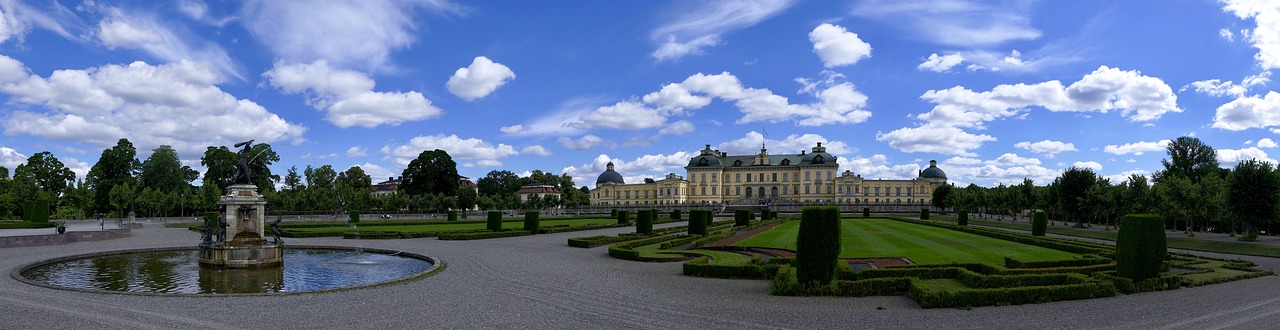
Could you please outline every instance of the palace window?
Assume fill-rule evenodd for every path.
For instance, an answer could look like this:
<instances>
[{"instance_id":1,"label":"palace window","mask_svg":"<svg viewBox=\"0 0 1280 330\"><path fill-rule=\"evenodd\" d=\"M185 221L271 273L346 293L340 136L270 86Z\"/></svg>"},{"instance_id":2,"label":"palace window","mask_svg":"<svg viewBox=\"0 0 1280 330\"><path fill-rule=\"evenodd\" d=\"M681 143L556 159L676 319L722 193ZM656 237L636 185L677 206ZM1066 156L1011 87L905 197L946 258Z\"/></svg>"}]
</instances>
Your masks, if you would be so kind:
<instances>
[{"instance_id":1,"label":"palace window","mask_svg":"<svg viewBox=\"0 0 1280 330\"><path fill-rule=\"evenodd\" d=\"M833 180L833 173L835 172L830 171L828 172L827 173L827 180Z\"/></svg>"},{"instance_id":2,"label":"palace window","mask_svg":"<svg viewBox=\"0 0 1280 330\"><path fill-rule=\"evenodd\" d=\"M752 177L749 173L747 174L747 178L746 182L752 182Z\"/></svg>"},{"instance_id":3,"label":"palace window","mask_svg":"<svg viewBox=\"0 0 1280 330\"><path fill-rule=\"evenodd\" d=\"M772 173L772 182L777 182L778 180L778 178L777 173Z\"/></svg>"},{"instance_id":4,"label":"palace window","mask_svg":"<svg viewBox=\"0 0 1280 330\"><path fill-rule=\"evenodd\" d=\"M805 194L809 194L810 192L810 185L806 184L805 186L804 184L804 192Z\"/></svg>"},{"instance_id":5,"label":"palace window","mask_svg":"<svg viewBox=\"0 0 1280 330\"><path fill-rule=\"evenodd\" d=\"M735 187L735 194L733 195L741 195L741 187Z\"/></svg>"},{"instance_id":6,"label":"palace window","mask_svg":"<svg viewBox=\"0 0 1280 330\"><path fill-rule=\"evenodd\" d=\"M895 187L895 196L900 196L901 194L901 187Z\"/></svg>"},{"instance_id":7,"label":"palace window","mask_svg":"<svg viewBox=\"0 0 1280 330\"><path fill-rule=\"evenodd\" d=\"M706 195L706 187L704 186L702 187L701 188L701 195ZM713 191L714 193L714 188Z\"/></svg>"},{"instance_id":8,"label":"palace window","mask_svg":"<svg viewBox=\"0 0 1280 330\"><path fill-rule=\"evenodd\" d=\"M874 190L874 194L875 196L879 196L880 194L880 187L875 187Z\"/></svg>"},{"instance_id":9,"label":"palace window","mask_svg":"<svg viewBox=\"0 0 1280 330\"><path fill-rule=\"evenodd\" d=\"M811 177L809 171L804 171L805 175L804 179L805 181L809 181Z\"/></svg>"},{"instance_id":10,"label":"palace window","mask_svg":"<svg viewBox=\"0 0 1280 330\"><path fill-rule=\"evenodd\" d=\"M699 182L700 181L705 182L706 180L706 174L704 173L703 172L700 176ZM713 177L714 179L714 176Z\"/></svg>"}]
</instances>

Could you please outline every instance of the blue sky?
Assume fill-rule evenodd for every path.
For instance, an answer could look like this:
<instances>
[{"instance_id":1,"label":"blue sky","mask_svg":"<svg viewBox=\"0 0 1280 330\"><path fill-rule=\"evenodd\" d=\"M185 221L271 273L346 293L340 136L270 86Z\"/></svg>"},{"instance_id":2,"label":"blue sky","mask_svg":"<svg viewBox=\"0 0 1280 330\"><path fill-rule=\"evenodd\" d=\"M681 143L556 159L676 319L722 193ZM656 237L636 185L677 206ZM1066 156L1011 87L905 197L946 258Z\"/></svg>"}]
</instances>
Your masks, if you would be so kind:
<instances>
[{"instance_id":1,"label":"blue sky","mask_svg":"<svg viewBox=\"0 0 1280 330\"><path fill-rule=\"evenodd\" d=\"M868 178L909 178L935 158L954 183L990 186L1030 178L1043 185L1069 166L1089 167L1118 183L1125 176L1158 171L1167 140L1190 134L1217 148L1223 167L1254 157L1270 161L1280 135L1280 95L1270 77L1280 63L1280 2L1256 0L1045 1L891 0L817 1L373 1L0 1L0 165L12 169L34 153L48 150L83 177L102 152L122 136L135 143L143 160L157 145L172 145L196 169L204 147L228 145L248 139L271 143L282 158L273 170L281 174L290 166L360 166L377 180L397 174L422 150L444 149L454 157L461 175L478 178L497 168L523 174L534 169L574 175L578 185L589 185L611 160L630 182L682 170L690 156L707 144L731 154L754 154L763 142L772 153L795 153L823 141L844 168Z\"/></svg>"}]
</instances>

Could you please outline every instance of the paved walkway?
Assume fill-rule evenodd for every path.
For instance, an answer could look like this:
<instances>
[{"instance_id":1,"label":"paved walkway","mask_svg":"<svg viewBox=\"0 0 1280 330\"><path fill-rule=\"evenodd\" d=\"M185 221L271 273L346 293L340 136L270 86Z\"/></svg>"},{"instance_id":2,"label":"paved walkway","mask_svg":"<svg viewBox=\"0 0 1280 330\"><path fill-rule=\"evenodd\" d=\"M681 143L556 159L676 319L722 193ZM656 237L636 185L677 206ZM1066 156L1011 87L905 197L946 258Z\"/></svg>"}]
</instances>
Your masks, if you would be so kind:
<instances>
[{"instance_id":1,"label":"paved walkway","mask_svg":"<svg viewBox=\"0 0 1280 330\"><path fill-rule=\"evenodd\" d=\"M1038 329L1271 328L1280 323L1280 275L1203 287L1090 300L1028 305L958 309L921 309L907 297L780 297L767 295L768 281L711 279L682 276L680 263L644 263L608 258L605 247L586 249L568 247L565 240L570 237L630 232L630 227L590 231L471 241L442 241L434 239L379 240L345 240L337 238L287 239L287 244L358 246L408 251L437 257L447 262L445 271L429 278L396 285L322 294L257 297L153 297L70 292L26 285L8 276L0 276L0 328L23 329L101 328L157 329L398 328L532 328L587 329L614 328L710 329L939 328L957 329L988 328ZM0 249L0 271L9 272L36 261L78 254L137 248L191 246L199 239L198 233L148 224L127 238L62 245ZM1280 259L1245 257L1269 269L1280 269Z\"/></svg>"}]
</instances>

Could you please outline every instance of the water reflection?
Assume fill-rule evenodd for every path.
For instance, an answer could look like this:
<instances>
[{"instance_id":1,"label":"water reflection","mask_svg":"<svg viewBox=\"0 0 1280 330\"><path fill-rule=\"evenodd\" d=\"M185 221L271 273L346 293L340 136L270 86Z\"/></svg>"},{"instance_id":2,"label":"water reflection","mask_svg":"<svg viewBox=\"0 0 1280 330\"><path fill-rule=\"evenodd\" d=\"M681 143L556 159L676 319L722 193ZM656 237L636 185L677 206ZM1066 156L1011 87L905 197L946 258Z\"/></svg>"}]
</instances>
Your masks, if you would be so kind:
<instances>
[{"instance_id":1,"label":"water reflection","mask_svg":"<svg viewBox=\"0 0 1280 330\"><path fill-rule=\"evenodd\" d=\"M199 252L195 250L181 250L129 253L77 259L37 267L22 273L28 279L64 287L129 292L201 294L301 292L370 284L402 278L426 271L433 265L425 260L376 253L342 250L310 249L285 249L283 267L256 269L215 269L198 266Z\"/></svg>"}]
</instances>

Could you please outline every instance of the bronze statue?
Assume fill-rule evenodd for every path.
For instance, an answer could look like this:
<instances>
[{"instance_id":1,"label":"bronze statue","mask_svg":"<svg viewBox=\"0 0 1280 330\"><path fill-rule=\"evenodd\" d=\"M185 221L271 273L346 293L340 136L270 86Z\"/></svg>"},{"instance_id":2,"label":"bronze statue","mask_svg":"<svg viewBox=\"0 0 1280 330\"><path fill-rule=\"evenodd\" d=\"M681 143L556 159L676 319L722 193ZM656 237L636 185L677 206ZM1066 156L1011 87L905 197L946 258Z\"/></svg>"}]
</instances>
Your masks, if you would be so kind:
<instances>
[{"instance_id":1,"label":"bronze statue","mask_svg":"<svg viewBox=\"0 0 1280 330\"><path fill-rule=\"evenodd\" d=\"M213 220L206 217L204 220L204 226L202 231L201 242L205 244L211 243L213 238L214 226Z\"/></svg>"},{"instance_id":2,"label":"bronze statue","mask_svg":"<svg viewBox=\"0 0 1280 330\"><path fill-rule=\"evenodd\" d=\"M282 235L282 231L279 226L282 221L282 216L278 216L276 221L270 224L271 231L273 235L274 239L274 244L281 244L281 240L280 236Z\"/></svg>"},{"instance_id":3,"label":"bronze statue","mask_svg":"<svg viewBox=\"0 0 1280 330\"><path fill-rule=\"evenodd\" d=\"M251 172L249 167L249 163L251 159L251 147L254 140L247 141L235 144L234 147L238 148L243 146L243 149L239 151L239 161L237 165L234 179L234 183L239 184L252 184L251 177Z\"/></svg>"},{"instance_id":4,"label":"bronze statue","mask_svg":"<svg viewBox=\"0 0 1280 330\"><path fill-rule=\"evenodd\" d=\"M227 232L229 225L226 220L222 215L219 215L218 220L219 224L215 230L216 239L215 244L224 244Z\"/></svg>"}]
</instances>

